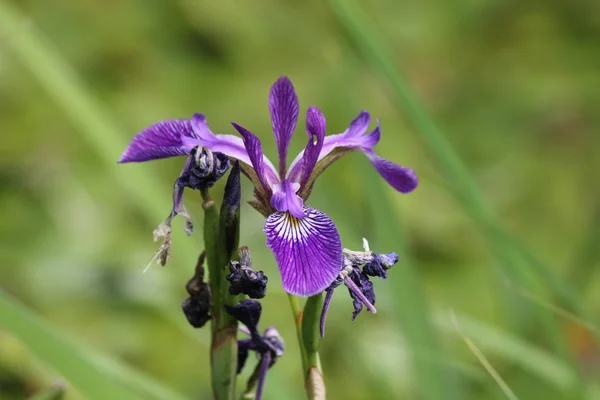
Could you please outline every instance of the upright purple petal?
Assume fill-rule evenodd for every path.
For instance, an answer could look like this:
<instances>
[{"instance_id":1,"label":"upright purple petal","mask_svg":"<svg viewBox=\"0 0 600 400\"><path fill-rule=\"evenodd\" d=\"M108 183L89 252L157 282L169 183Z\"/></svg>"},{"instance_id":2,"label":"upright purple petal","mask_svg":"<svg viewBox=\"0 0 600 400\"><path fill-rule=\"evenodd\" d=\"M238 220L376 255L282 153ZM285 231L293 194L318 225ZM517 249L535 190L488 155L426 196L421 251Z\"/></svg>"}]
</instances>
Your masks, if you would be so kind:
<instances>
[{"instance_id":1,"label":"upright purple petal","mask_svg":"<svg viewBox=\"0 0 600 400\"><path fill-rule=\"evenodd\" d=\"M287 153L289 144L297 123L299 110L298 99L293 85L289 78L282 76L275 83L270 90L269 101L269 108L272 120L272 126L275 137L279 155L279 172L281 178L285 177Z\"/></svg>"},{"instance_id":2,"label":"upright purple petal","mask_svg":"<svg viewBox=\"0 0 600 400\"><path fill-rule=\"evenodd\" d=\"M297 218L302 218L305 216L303 210L303 201L296 193L300 187L300 184L296 183L292 183L285 179L280 185L275 185L273 194L270 202L271 206L281 212L289 211L291 215Z\"/></svg>"},{"instance_id":3,"label":"upright purple petal","mask_svg":"<svg viewBox=\"0 0 600 400\"><path fill-rule=\"evenodd\" d=\"M414 190L418 184L418 179L415 172L412 169L398 165L381 157L371 150L372 151L365 151L365 153L379 174L385 179L388 184L401 193L408 193Z\"/></svg>"},{"instance_id":4,"label":"upright purple petal","mask_svg":"<svg viewBox=\"0 0 600 400\"><path fill-rule=\"evenodd\" d=\"M379 120L376 128L370 133L363 135L369 122L369 114L363 111L352 123L344 133L326 136L317 161L324 160L325 166L321 165L320 173L342 154L330 154L337 148L343 148L346 152L359 151L365 154L381 176L395 189L402 193L408 193L415 189L418 184L418 180L413 170L396 164L379 156L372 149L380 140L381 132ZM302 180L303 184L299 194L305 199L304 186L306 182L302 173L306 150L298 155L291 164L287 177L292 182L297 182ZM315 177L311 177L313 182Z\"/></svg>"},{"instance_id":5,"label":"upright purple petal","mask_svg":"<svg viewBox=\"0 0 600 400\"><path fill-rule=\"evenodd\" d=\"M194 113L192 120L192 128L196 137L205 140L209 140L214 139L216 135L209 129L208 123L204 114L198 113Z\"/></svg>"},{"instance_id":6,"label":"upright purple petal","mask_svg":"<svg viewBox=\"0 0 600 400\"><path fill-rule=\"evenodd\" d=\"M359 136L364 134L368 128L370 121L370 114L366 111L363 110L351 123L348 129L342 134L348 137Z\"/></svg>"},{"instance_id":7,"label":"upright purple petal","mask_svg":"<svg viewBox=\"0 0 600 400\"><path fill-rule=\"evenodd\" d=\"M284 289L289 293L302 296L309 296L314 295L326 289L339 274L342 263L342 248L339 234L332 220L324 212L304 206L305 217L301 219L295 218L291 214L278 212L273 214L268 217L264 227L264 231L267 237L267 244L273 253L280 270Z\"/></svg>"},{"instance_id":8,"label":"upright purple petal","mask_svg":"<svg viewBox=\"0 0 600 400\"><path fill-rule=\"evenodd\" d=\"M320 110L316 107L312 106L307 110L306 123L306 132L309 137L304 153L302 161L302 177L300 183L302 187L310 176L318 160L322 148L326 130L326 121L324 116Z\"/></svg>"},{"instance_id":9,"label":"upright purple petal","mask_svg":"<svg viewBox=\"0 0 600 400\"><path fill-rule=\"evenodd\" d=\"M162 121L152 125L137 134L132 140L120 158L119 163L136 162L140 162L176 156L187 155L196 144L194 144L198 139L193 131L189 120L179 119Z\"/></svg>"},{"instance_id":10,"label":"upright purple petal","mask_svg":"<svg viewBox=\"0 0 600 400\"><path fill-rule=\"evenodd\" d=\"M356 150L369 149L376 145L380 138L380 130L379 121L376 129L367 135L363 135L368 127L370 120L370 116L366 111L362 111L357 118L351 122L350 127L342 133L331 135L325 137L317 161L319 161L326 157L334 150L339 147L345 147ZM291 164L287 176L291 181L298 181L301 179L305 150L299 153Z\"/></svg>"},{"instance_id":11,"label":"upright purple petal","mask_svg":"<svg viewBox=\"0 0 600 400\"><path fill-rule=\"evenodd\" d=\"M270 186L266 177L263 156L261 141L252 133L236 123L232 123L233 127L243 136L243 143L247 152L250 162L256 172L259 179L266 191L270 190Z\"/></svg>"}]
</instances>

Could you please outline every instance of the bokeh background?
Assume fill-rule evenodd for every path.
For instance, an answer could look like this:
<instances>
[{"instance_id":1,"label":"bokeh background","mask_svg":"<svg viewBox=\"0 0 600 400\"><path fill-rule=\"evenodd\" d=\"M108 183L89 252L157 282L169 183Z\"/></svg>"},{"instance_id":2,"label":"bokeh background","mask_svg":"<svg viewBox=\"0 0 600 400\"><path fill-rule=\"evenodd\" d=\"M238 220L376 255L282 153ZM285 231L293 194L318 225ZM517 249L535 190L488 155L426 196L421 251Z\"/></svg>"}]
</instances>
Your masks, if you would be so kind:
<instances>
[{"instance_id":1,"label":"bokeh background","mask_svg":"<svg viewBox=\"0 0 600 400\"><path fill-rule=\"evenodd\" d=\"M321 356L330 399L503 399L509 390L522 399L600 398L600 359L596 339L600 301L596 269L600 264L600 136L600 10L594 1L393 1L198 1L0 0L0 236L0 399L13 400L39 395L58 385L66 387L66 398L209 399L208 330L193 330L179 309L202 242L201 231L188 238L176 219L172 260L142 273L157 247L151 233L169 212L172 185L184 161L180 158L141 164L115 164L132 135L160 119L188 118L195 112L205 113L214 132L232 133L231 120L253 129L273 159L276 155L267 108L268 87L281 75L288 75L296 86L303 114L309 105L318 105L328 118L328 133L342 132L362 108L382 121L380 155L417 170L421 185L412 195L399 195L381 181L363 154L351 153L326 171L317 183L309 204L328 213L339 226L345 247L360 250L362 237L368 238L374 251L402 253L388 280L375 282L378 314L363 313L352 323L350 299L342 289L335 294ZM304 396L299 356L292 319L272 255L264 245L261 216L246 204L242 210L242 243L251 247L255 266L271 277L261 327L276 325L286 340L286 352L267 376L266 399L300 399ZM198 226L202 218L198 193L188 192L185 202ZM300 150L305 144L302 116L290 151ZM244 201L253 196L249 181L243 181Z\"/></svg>"}]
</instances>

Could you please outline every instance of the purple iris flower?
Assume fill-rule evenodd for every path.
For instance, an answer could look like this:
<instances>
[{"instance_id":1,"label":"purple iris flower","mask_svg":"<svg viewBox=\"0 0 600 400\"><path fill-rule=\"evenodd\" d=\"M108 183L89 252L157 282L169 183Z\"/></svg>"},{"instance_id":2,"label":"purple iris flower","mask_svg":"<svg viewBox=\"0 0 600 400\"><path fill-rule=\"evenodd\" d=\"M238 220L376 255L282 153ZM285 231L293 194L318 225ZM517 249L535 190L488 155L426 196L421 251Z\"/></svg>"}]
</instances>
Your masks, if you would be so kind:
<instances>
[{"instance_id":1,"label":"purple iris flower","mask_svg":"<svg viewBox=\"0 0 600 400\"><path fill-rule=\"evenodd\" d=\"M291 294L306 296L317 294L327 288L339 275L343 260L340 236L333 221L323 212L305 205L317 176L339 157L351 151L359 151L365 154L377 171L393 188L402 193L408 193L416 188L418 181L414 171L384 159L376 154L373 148L380 140L380 125L366 135L370 120L370 114L363 110L343 133L325 136L326 126L325 118L319 109L313 106L308 108L306 116L306 132L308 139L305 149L299 153L287 168L289 143L295 130L299 112L299 104L292 82L286 77L280 77L272 87L269 98L269 109L279 157L277 167L263 155L260 139L237 123L232 124L242 137L224 134L214 134L209 128L204 115L196 113L191 120L169 120L160 122L145 129L134 138L121 157L120 162L138 162L181 155L189 155L193 148L205 147L214 152L223 153L244 163L242 170L254 183L256 200L250 203L267 218L264 228L268 245L275 257L280 270L284 289Z\"/></svg>"}]
</instances>

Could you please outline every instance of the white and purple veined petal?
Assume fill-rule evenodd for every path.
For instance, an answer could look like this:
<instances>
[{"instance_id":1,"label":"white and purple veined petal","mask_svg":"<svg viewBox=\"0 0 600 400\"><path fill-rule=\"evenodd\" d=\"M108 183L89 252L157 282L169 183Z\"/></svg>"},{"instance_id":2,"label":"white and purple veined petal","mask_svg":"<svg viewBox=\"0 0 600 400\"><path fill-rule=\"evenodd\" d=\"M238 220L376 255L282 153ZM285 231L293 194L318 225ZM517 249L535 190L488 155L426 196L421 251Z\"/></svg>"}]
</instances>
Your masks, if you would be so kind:
<instances>
[{"instance_id":1,"label":"white and purple veined petal","mask_svg":"<svg viewBox=\"0 0 600 400\"><path fill-rule=\"evenodd\" d=\"M191 121L183 119L174 119L159 122L148 127L143 130L134 137L120 158L119 163L140 162L176 156L187 155L195 146L185 140L198 140L198 137L192 128Z\"/></svg>"},{"instance_id":2,"label":"white and purple veined petal","mask_svg":"<svg viewBox=\"0 0 600 400\"><path fill-rule=\"evenodd\" d=\"M305 218L296 218L287 212L277 212L268 217L264 227L264 231L267 237L267 245L274 254L281 274L284 290L289 293L301 296L311 296L321 292L328 287L339 274L343 261L341 240L335 224L324 212L304 206Z\"/></svg>"},{"instance_id":3,"label":"white and purple veined petal","mask_svg":"<svg viewBox=\"0 0 600 400\"><path fill-rule=\"evenodd\" d=\"M269 101L269 109L272 121L272 126L277 146L279 157L279 174L282 180L285 175L286 169L287 155L289 144L295 129L298 118L299 110L298 99L293 85L288 77L282 75L275 83L270 90Z\"/></svg>"},{"instance_id":4,"label":"white and purple veined petal","mask_svg":"<svg viewBox=\"0 0 600 400\"><path fill-rule=\"evenodd\" d=\"M120 158L119 163L140 162L176 156L189 155L192 149L197 146L207 147L210 151L223 153L249 165L253 165L242 138L233 135L223 134L214 134L210 129L204 115L198 113L193 116L192 120L181 119L167 120L156 123L143 130L134 137ZM279 182L278 176L272 163L261 152L262 162L265 166L263 175L270 184Z\"/></svg>"}]
</instances>

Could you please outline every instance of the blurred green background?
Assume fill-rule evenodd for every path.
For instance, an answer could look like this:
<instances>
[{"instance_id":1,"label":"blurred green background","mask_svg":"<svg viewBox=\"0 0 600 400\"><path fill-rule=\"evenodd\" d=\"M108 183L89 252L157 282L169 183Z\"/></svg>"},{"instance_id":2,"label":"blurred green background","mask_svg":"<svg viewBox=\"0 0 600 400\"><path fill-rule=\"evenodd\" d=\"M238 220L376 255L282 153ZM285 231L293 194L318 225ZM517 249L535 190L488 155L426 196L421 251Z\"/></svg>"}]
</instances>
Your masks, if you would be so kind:
<instances>
[{"instance_id":1,"label":"blurred green background","mask_svg":"<svg viewBox=\"0 0 600 400\"><path fill-rule=\"evenodd\" d=\"M417 170L421 186L406 197L385 186L362 154L350 154L331 167L317 183L309 204L328 213L339 227L345 248L360 249L363 236L377 252L398 251L403 256L386 281L375 281L378 314L363 313L351 323L351 301L343 289L335 293L321 356L330 399L502 399L513 394L522 399L600 398L600 359L596 339L600 301L596 271L600 263L600 136L600 11L595 1L361 1L190 1L0 1L0 164L0 399L23 399L47 391L58 381L67 388L65 399L209 399L208 331L190 328L179 308L202 243L201 231L188 238L177 219L171 263L142 272L157 247L151 232L169 213L172 184L183 164L182 158L139 164L115 164L132 135L160 119L189 118L195 112L205 113L214 132L233 133L232 120L256 132L272 160L276 155L267 106L268 87L281 75L288 75L297 87L302 115L310 104L319 106L328 118L328 133L341 133L362 108L382 121L379 155ZM242 242L251 248L255 265L271 278L260 327L275 325L286 339L286 354L267 375L266 399L300 399L304 397L299 355L292 319L272 255L264 245L263 218L246 204L242 210ZM202 217L199 194L189 191L185 202L198 227ZM303 115L290 151L294 153L304 147ZM252 187L244 180L244 200L251 200Z\"/></svg>"}]
</instances>

